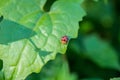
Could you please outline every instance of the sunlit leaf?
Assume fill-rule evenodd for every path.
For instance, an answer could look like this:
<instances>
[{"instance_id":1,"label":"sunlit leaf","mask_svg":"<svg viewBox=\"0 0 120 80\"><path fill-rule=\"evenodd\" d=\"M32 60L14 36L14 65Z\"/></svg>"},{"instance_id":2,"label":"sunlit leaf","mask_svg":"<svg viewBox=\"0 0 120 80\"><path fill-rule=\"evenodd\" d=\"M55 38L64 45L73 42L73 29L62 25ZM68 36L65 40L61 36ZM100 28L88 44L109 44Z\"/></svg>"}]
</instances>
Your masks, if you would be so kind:
<instances>
[{"instance_id":1,"label":"sunlit leaf","mask_svg":"<svg viewBox=\"0 0 120 80\"><path fill-rule=\"evenodd\" d=\"M45 63L52 59L54 59L56 55L58 52L63 53L65 53L67 46L67 44L62 44L60 40L62 36L66 36L65 35L69 37L69 39L77 37L78 30L79 26L78 22L82 20L82 17L86 14L80 6L79 2L56 1L52 6L50 10L50 12L44 12L43 7L46 1L47 0L30 0L32 1L26 0L18 0L20 1L14 0L5 1L0 0L0 5L4 5L0 7L0 14L2 14L4 18L3 21L8 20L3 23L0 23L0 26L11 27L11 29L6 29L9 34L7 36L5 32L3 36L2 34L2 38L5 37L6 41L1 40L2 44L0 44L0 57L3 61L3 71L5 78L5 80L20 80L24 79L30 74L33 72L40 72L41 68L43 67ZM7 21L10 21L12 25L11 26L7 24L6 25ZM12 29L13 27L16 28L15 30ZM14 38L8 38L12 36ZM31 34L36 33L33 35ZM16 25L21 25L19 26ZM14 34L13 33L14 30Z\"/></svg>"}]
</instances>

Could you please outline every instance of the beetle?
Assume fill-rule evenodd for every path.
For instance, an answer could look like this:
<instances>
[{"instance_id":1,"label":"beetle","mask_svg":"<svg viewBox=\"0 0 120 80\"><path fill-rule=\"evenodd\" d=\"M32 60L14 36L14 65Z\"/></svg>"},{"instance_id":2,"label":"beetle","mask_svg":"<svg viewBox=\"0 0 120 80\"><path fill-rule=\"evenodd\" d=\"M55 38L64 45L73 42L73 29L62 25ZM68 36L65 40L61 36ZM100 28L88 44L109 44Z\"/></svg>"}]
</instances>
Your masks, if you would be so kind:
<instances>
[{"instance_id":1,"label":"beetle","mask_svg":"<svg viewBox=\"0 0 120 80\"><path fill-rule=\"evenodd\" d=\"M63 44L67 44L69 40L68 36L63 36L61 39L61 43Z\"/></svg>"}]
</instances>

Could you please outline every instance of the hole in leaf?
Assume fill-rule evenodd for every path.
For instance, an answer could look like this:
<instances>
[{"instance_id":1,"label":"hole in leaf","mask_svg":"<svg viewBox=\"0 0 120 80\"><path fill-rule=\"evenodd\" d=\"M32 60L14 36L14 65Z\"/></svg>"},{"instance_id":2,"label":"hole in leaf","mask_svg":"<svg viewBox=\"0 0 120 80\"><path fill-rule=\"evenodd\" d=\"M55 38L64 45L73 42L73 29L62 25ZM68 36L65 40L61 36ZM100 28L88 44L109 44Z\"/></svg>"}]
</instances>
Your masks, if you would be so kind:
<instances>
[{"instance_id":1,"label":"hole in leaf","mask_svg":"<svg viewBox=\"0 0 120 80\"><path fill-rule=\"evenodd\" d=\"M3 19L3 16L0 16L0 23Z\"/></svg>"},{"instance_id":2,"label":"hole in leaf","mask_svg":"<svg viewBox=\"0 0 120 80\"><path fill-rule=\"evenodd\" d=\"M3 60L0 59L0 72L2 70L3 66Z\"/></svg>"},{"instance_id":3,"label":"hole in leaf","mask_svg":"<svg viewBox=\"0 0 120 80\"><path fill-rule=\"evenodd\" d=\"M47 0L47 1L44 6L45 7L43 7L46 12L49 12L52 5L56 0Z\"/></svg>"}]
</instances>

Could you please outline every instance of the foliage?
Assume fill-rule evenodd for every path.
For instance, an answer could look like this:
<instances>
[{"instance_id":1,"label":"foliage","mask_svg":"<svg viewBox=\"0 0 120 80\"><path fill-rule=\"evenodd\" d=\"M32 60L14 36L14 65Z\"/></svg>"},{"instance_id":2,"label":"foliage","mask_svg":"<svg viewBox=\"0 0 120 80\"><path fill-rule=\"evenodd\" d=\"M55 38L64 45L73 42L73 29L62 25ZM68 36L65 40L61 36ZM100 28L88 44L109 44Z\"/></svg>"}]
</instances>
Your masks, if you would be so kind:
<instances>
[{"instance_id":1,"label":"foliage","mask_svg":"<svg viewBox=\"0 0 120 80\"><path fill-rule=\"evenodd\" d=\"M43 68L41 72L38 74L32 73L34 74L29 75L26 80L35 80L37 77L37 80L77 80L77 76L74 74L70 74L68 64L66 60L65 58L64 60L64 56L58 55L57 55L56 59L47 63Z\"/></svg>"},{"instance_id":2,"label":"foliage","mask_svg":"<svg viewBox=\"0 0 120 80\"><path fill-rule=\"evenodd\" d=\"M112 80L120 80L120 78L111 78L113 79L109 79Z\"/></svg>"},{"instance_id":3,"label":"foliage","mask_svg":"<svg viewBox=\"0 0 120 80\"><path fill-rule=\"evenodd\" d=\"M20 1L14 0L0 0L0 60L0 80L19 80L23 79L28 80L119 80L120 74L120 19L119 0L18 0ZM63 36L67 36L69 40L64 44L60 41ZM71 39L75 37L77 39ZM61 52L63 54L57 54Z\"/></svg>"},{"instance_id":4,"label":"foliage","mask_svg":"<svg viewBox=\"0 0 120 80\"><path fill-rule=\"evenodd\" d=\"M4 0L0 0L0 13L2 17L3 15L3 20L1 17L0 28L0 59L3 60L3 64L2 75L4 74L5 80L20 80L24 79L30 74L33 72L39 73L41 69L49 60L54 59L57 53L65 53L67 46L67 44L62 44L60 40L62 36L66 36L65 35L69 37L69 39L78 37L77 36L78 30L79 27L78 22L82 20L82 18L85 14L84 10L80 7L81 0L75 0L77 1L71 0L67 1L65 0L61 0L55 1L51 7L49 12L45 12L44 7L46 0L18 0L20 1L14 0L10 0L6 1Z\"/></svg>"},{"instance_id":5,"label":"foliage","mask_svg":"<svg viewBox=\"0 0 120 80\"><path fill-rule=\"evenodd\" d=\"M68 47L67 54L70 66L70 68L72 72L76 72L79 76L80 79L91 80L95 79L96 80L109 80L111 79L109 78L118 77L120 76L120 43L119 38L120 38L119 34L120 30L120 26L119 21L120 23L119 10L119 1L110 0L112 1L106 0L98 0L97 2L90 0L85 0L83 4L82 4L87 13L87 14L86 18L85 16L82 22L80 22L80 26L79 35L77 39L75 39L71 40L69 45Z\"/></svg>"}]
</instances>

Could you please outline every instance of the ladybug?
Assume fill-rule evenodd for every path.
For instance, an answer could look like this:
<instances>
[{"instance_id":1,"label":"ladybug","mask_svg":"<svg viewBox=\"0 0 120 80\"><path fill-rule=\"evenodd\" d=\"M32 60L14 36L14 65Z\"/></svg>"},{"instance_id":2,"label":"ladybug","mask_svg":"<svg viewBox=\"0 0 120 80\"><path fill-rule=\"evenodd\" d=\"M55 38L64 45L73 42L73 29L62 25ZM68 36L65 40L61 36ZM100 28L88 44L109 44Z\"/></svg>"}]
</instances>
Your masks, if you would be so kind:
<instances>
[{"instance_id":1,"label":"ladybug","mask_svg":"<svg viewBox=\"0 0 120 80\"><path fill-rule=\"evenodd\" d=\"M63 36L61 39L61 43L63 44L67 44L69 40L68 37L69 36Z\"/></svg>"}]
</instances>

